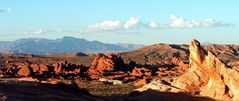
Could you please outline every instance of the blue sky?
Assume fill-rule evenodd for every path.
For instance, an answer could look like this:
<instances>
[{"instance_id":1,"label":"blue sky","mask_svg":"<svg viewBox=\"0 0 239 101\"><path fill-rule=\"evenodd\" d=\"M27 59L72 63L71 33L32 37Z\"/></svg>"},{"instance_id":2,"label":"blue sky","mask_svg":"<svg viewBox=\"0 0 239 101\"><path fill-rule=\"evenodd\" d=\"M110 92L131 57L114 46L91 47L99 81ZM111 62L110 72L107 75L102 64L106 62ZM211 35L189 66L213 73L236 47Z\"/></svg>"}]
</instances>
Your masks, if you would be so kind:
<instances>
[{"instance_id":1,"label":"blue sky","mask_svg":"<svg viewBox=\"0 0 239 101\"><path fill-rule=\"evenodd\" d=\"M168 43L188 43L191 39L196 38L202 42L235 44L239 44L239 26L238 28L239 20L239 9L239 0L0 0L0 40L15 40L21 38L47 38L52 39L61 38L64 36L71 36L79 38L84 38L88 40L96 40L108 43L128 43L145 44Z\"/></svg>"}]
</instances>

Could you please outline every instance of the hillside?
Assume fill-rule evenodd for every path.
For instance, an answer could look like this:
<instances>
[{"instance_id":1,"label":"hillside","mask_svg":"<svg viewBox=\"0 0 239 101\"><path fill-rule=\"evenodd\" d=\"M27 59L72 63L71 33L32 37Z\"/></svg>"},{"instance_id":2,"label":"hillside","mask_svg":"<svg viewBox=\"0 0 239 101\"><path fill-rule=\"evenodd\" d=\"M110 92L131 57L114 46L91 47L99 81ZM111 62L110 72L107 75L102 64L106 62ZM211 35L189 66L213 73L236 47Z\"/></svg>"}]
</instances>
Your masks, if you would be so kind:
<instances>
[{"instance_id":1,"label":"hillside","mask_svg":"<svg viewBox=\"0 0 239 101\"><path fill-rule=\"evenodd\" d=\"M166 44L154 44L156 45L152 45L141 48L131 51L119 53L119 54L123 59L126 63L130 62L131 60L136 62L138 64L145 65L143 64L153 65L157 65L162 63L163 62L171 61L173 57L177 57L181 60L187 63L189 54L188 45L184 45ZM232 66L239 64L239 46L237 45L229 45L211 44L203 45L203 47L207 50L212 51L218 58L227 63L229 64L227 65L234 65ZM64 54L57 54L47 55L50 57L55 57L65 59L70 62L75 63L81 63L87 65L89 65L93 60L95 56L94 54L88 54L84 56L81 56L74 53L68 53Z\"/></svg>"},{"instance_id":2,"label":"hillside","mask_svg":"<svg viewBox=\"0 0 239 101\"><path fill-rule=\"evenodd\" d=\"M133 51L125 52L124 52L120 54L125 61L128 62L131 60L136 61L136 63L141 64L160 64L160 62L169 61L174 57L179 57L181 61L188 62L189 50L188 51L189 46L187 45L179 45L161 44L154 44L156 45L147 46ZM231 65L235 65L239 63L236 62L239 60L239 46L237 45L229 45L211 44L206 44L208 45L203 45L202 47L209 51L211 51L220 59L225 62L226 62Z\"/></svg>"}]
</instances>

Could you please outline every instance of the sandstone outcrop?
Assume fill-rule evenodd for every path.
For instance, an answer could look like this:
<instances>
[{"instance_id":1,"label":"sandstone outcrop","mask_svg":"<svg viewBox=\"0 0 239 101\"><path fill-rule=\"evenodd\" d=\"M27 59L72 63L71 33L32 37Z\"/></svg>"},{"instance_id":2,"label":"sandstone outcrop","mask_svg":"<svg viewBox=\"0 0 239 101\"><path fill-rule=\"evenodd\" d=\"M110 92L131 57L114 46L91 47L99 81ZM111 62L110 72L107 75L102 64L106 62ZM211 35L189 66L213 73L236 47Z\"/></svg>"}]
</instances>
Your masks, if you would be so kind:
<instances>
[{"instance_id":1,"label":"sandstone outcrop","mask_svg":"<svg viewBox=\"0 0 239 101\"><path fill-rule=\"evenodd\" d=\"M39 73L41 74L45 74L43 73L49 72L49 66L48 66L44 64L40 64L39 66L40 68Z\"/></svg>"},{"instance_id":2,"label":"sandstone outcrop","mask_svg":"<svg viewBox=\"0 0 239 101\"><path fill-rule=\"evenodd\" d=\"M238 101L239 99L239 72L236 70L228 66L219 60L214 54L210 52L206 52L200 45L200 43L196 40L192 40L189 47L190 54L189 59L189 69L182 75L172 82L172 85L184 91L188 92L192 92L192 93L210 97L215 99L224 100L233 100Z\"/></svg>"},{"instance_id":3,"label":"sandstone outcrop","mask_svg":"<svg viewBox=\"0 0 239 101\"><path fill-rule=\"evenodd\" d=\"M108 71L119 70L123 70L125 66L125 64L122 58L118 55L111 53L106 55L100 54L98 54L93 61L90 67L90 69L102 71Z\"/></svg>"},{"instance_id":4,"label":"sandstone outcrop","mask_svg":"<svg viewBox=\"0 0 239 101\"><path fill-rule=\"evenodd\" d=\"M31 75L31 71L30 70L29 65L24 64L18 68L20 68L21 69L17 72L18 76L22 77L23 75L23 77L30 76Z\"/></svg>"},{"instance_id":5,"label":"sandstone outcrop","mask_svg":"<svg viewBox=\"0 0 239 101\"><path fill-rule=\"evenodd\" d=\"M30 66L32 69L34 73L39 72L40 68L38 64L31 64Z\"/></svg>"},{"instance_id":6,"label":"sandstone outcrop","mask_svg":"<svg viewBox=\"0 0 239 101\"><path fill-rule=\"evenodd\" d=\"M139 68L135 67L132 71L130 75L133 76L140 77L145 76L150 77L152 74L150 70L146 68L142 67L144 68Z\"/></svg>"},{"instance_id":7,"label":"sandstone outcrop","mask_svg":"<svg viewBox=\"0 0 239 101\"><path fill-rule=\"evenodd\" d=\"M106 55L100 54L96 55L96 56L92 63L87 72L89 75L91 79L98 79L104 77L104 74L107 72L120 71L124 71L126 68L126 66L123 60L120 56L116 54L111 53Z\"/></svg>"},{"instance_id":8,"label":"sandstone outcrop","mask_svg":"<svg viewBox=\"0 0 239 101\"><path fill-rule=\"evenodd\" d=\"M149 80L145 78L143 79L141 79L134 82L134 86L138 86L145 85L149 83Z\"/></svg>"},{"instance_id":9,"label":"sandstone outcrop","mask_svg":"<svg viewBox=\"0 0 239 101\"><path fill-rule=\"evenodd\" d=\"M187 64L186 64L178 58L177 57L173 57L171 61L172 62L164 62L164 65L166 65L166 67L157 68L159 69L156 71L156 75L161 76L159 77L168 76L178 76L183 74L188 69L189 65Z\"/></svg>"},{"instance_id":10,"label":"sandstone outcrop","mask_svg":"<svg viewBox=\"0 0 239 101\"><path fill-rule=\"evenodd\" d=\"M54 71L57 76L59 74L62 73L62 64L60 63L56 63L52 65L54 67Z\"/></svg>"}]
</instances>

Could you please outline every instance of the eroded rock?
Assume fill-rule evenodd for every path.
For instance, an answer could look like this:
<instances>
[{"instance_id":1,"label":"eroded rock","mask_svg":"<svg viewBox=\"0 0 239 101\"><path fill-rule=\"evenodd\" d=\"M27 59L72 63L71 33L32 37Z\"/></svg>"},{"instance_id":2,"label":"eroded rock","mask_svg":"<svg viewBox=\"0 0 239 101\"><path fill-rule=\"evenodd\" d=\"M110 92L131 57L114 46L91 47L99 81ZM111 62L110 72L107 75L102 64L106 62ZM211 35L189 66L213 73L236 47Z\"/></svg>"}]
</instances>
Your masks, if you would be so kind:
<instances>
[{"instance_id":1,"label":"eroded rock","mask_svg":"<svg viewBox=\"0 0 239 101\"><path fill-rule=\"evenodd\" d=\"M98 54L93 61L90 67L90 69L92 69L102 71L108 71L119 70L123 70L125 68L125 64L123 60L123 59L119 56L115 54L111 53L106 55L100 54Z\"/></svg>"},{"instance_id":2,"label":"eroded rock","mask_svg":"<svg viewBox=\"0 0 239 101\"><path fill-rule=\"evenodd\" d=\"M138 86L145 85L149 83L149 80L145 78L143 79L141 79L134 82L134 86Z\"/></svg>"},{"instance_id":3,"label":"eroded rock","mask_svg":"<svg viewBox=\"0 0 239 101\"><path fill-rule=\"evenodd\" d=\"M90 78L93 79L98 79L102 77L104 77L104 75L106 72L121 71L125 70L126 66L123 60L120 56L116 54L111 53L106 55L100 54L98 54L93 61L90 67L87 72L88 73Z\"/></svg>"},{"instance_id":4,"label":"eroded rock","mask_svg":"<svg viewBox=\"0 0 239 101\"><path fill-rule=\"evenodd\" d=\"M23 76L24 77L32 75L31 74L31 72L28 64L25 64L19 67L20 69L17 73L18 76L22 77Z\"/></svg>"},{"instance_id":5,"label":"eroded rock","mask_svg":"<svg viewBox=\"0 0 239 101\"><path fill-rule=\"evenodd\" d=\"M189 47L190 52L189 61L189 68L186 73L182 75L175 80L173 81L172 85L188 92L192 92L203 96L207 96L216 99L225 100L232 99L236 101L239 100L239 80L238 82L239 76L239 72L236 70L226 65L217 58L216 58L214 54L210 52L206 52L200 45L200 43L196 40L192 40Z\"/></svg>"},{"instance_id":6,"label":"eroded rock","mask_svg":"<svg viewBox=\"0 0 239 101\"><path fill-rule=\"evenodd\" d=\"M142 67L144 68L139 68L135 67L132 71L130 75L138 77L146 76L149 77L152 75L151 71L149 69Z\"/></svg>"}]
</instances>

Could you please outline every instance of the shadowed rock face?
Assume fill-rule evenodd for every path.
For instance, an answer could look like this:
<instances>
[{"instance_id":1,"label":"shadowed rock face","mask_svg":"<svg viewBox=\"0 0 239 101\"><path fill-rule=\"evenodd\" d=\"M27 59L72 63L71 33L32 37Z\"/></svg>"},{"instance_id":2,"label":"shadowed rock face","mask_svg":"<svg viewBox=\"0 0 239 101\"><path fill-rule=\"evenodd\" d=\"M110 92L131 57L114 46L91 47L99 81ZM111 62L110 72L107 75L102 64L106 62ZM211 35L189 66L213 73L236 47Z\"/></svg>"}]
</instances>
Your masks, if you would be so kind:
<instances>
[{"instance_id":1,"label":"shadowed rock face","mask_svg":"<svg viewBox=\"0 0 239 101\"><path fill-rule=\"evenodd\" d=\"M239 72L236 70L226 65L217 58L216 59L215 55L210 52L206 52L200 45L200 43L196 40L192 40L189 47L190 52L189 61L189 68L186 73L182 75L172 82L172 85L181 89L188 92L193 92L200 95L222 100L231 100L231 99L235 100L239 100L239 80L238 82L239 76Z\"/></svg>"}]
</instances>

